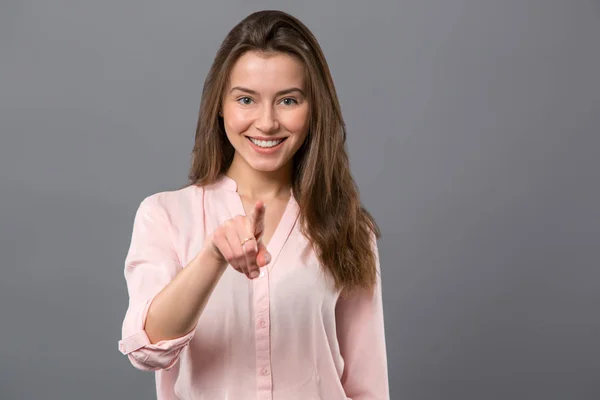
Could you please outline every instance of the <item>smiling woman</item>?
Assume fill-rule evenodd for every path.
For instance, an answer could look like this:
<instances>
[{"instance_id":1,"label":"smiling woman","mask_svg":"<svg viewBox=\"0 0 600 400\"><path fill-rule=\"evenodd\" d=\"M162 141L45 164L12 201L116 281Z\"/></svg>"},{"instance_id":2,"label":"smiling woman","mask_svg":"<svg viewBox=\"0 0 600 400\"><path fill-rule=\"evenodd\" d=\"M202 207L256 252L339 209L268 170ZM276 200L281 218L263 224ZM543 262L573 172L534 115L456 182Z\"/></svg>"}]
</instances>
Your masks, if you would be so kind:
<instances>
[{"instance_id":1,"label":"smiling woman","mask_svg":"<svg viewBox=\"0 0 600 400\"><path fill-rule=\"evenodd\" d=\"M260 11L247 17L231 30L220 47L204 84L188 185L178 190L155 193L142 201L135 217L130 247L125 263L125 275L130 299L119 348L137 369L156 371L157 399L293 399L361 400L389 399L387 364L376 222L362 206L350 169L346 149L346 133L338 99L324 55L312 33L298 19L279 11Z\"/></svg>"},{"instance_id":2,"label":"smiling woman","mask_svg":"<svg viewBox=\"0 0 600 400\"><path fill-rule=\"evenodd\" d=\"M222 104L222 115L227 138L235 150L230 172L235 175L238 169L266 172L277 171L288 176L292 176L292 158L306 138L308 131L310 104L304 95L305 81L304 65L296 57L281 53L264 53L256 51L249 51L240 57L232 68Z\"/></svg>"}]
</instances>

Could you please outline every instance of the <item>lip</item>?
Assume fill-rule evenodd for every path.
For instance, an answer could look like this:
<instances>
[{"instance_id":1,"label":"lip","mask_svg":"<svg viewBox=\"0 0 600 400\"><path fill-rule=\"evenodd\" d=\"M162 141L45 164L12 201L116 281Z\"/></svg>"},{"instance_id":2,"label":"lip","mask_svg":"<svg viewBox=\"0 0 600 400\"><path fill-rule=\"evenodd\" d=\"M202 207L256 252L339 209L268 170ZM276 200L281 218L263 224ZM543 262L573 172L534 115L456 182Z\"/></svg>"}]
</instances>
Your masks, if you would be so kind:
<instances>
[{"instance_id":1,"label":"lip","mask_svg":"<svg viewBox=\"0 0 600 400\"><path fill-rule=\"evenodd\" d=\"M264 139L260 137L247 137L248 141L248 142L253 149L260 154L266 155L275 153L276 152L280 149L282 148L283 144L287 138L288 137L278 138L268 138ZM275 146L270 148L263 148L256 145L250 140L250 138L260 140L265 140L270 141L283 139L282 142Z\"/></svg>"},{"instance_id":2,"label":"lip","mask_svg":"<svg viewBox=\"0 0 600 400\"><path fill-rule=\"evenodd\" d=\"M268 141L283 140L288 138L286 137L270 137L252 136L247 136L249 138L255 139L257 140Z\"/></svg>"}]
</instances>

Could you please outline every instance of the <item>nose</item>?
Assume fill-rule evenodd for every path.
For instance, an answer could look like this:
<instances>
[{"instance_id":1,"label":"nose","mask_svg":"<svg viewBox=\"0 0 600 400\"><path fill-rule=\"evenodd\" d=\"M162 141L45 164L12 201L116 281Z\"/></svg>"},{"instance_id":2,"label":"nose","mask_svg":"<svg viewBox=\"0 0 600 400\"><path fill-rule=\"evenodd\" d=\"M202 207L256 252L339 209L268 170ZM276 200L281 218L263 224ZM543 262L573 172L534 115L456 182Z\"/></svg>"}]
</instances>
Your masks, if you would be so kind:
<instances>
[{"instance_id":1,"label":"nose","mask_svg":"<svg viewBox=\"0 0 600 400\"><path fill-rule=\"evenodd\" d=\"M259 112L260 113L256 121L256 127L262 132L266 133L270 133L275 131L279 129L279 124L276 113L274 111L271 106L263 106Z\"/></svg>"}]
</instances>

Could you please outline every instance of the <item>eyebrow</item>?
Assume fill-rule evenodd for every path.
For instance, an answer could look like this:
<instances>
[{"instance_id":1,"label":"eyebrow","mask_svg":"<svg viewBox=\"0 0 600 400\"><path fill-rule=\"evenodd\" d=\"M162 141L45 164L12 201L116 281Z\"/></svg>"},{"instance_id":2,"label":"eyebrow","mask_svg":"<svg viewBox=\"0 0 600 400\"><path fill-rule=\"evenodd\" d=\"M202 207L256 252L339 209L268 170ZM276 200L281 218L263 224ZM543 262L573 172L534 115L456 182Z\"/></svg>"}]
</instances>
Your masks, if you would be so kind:
<instances>
[{"instance_id":1,"label":"eyebrow","mask_svg":"<svg viewBox=\"0 0 600 400\"><path fill-rule=\"evenodd\" d=\"M304 92L299 88L295 87L287 89L283 90L282 90L276 93L277 96L280 96L288 94L295 92L299 92L302 96L305 96ZM239 86L238 86L231 88L230 93L236 90L244 92L249 94L256 95L259 93L255 91L247 88L246 88Z\"/></svg>"}]
</instances>

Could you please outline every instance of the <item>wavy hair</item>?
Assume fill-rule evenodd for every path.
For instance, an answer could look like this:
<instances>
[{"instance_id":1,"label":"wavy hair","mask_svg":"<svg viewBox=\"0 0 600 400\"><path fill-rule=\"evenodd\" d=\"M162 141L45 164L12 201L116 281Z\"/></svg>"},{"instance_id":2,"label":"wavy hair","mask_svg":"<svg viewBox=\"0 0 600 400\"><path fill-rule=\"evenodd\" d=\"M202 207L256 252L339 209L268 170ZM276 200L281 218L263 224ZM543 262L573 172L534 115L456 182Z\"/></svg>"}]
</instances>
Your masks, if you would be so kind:
<instances>
[{"instance_id":1,"label":"wavy hair","mask_svg":"<svg viewBox=\"0 0 600 400\"><path fill-rule=\"evenodd\" d=\"M284 12L272 10L254 12L237 24L228 34L220 46L204 83L189 176L189 185L206 185L213 182L228 169L233 159L234 149L227 138L222 118L218 114L231 69L240 56L249 51L255 51L268 54L281 53L296 56L305 66L307 95L311 109L308 134L303 144L293 157L292 192L300 207L299 223L301 231L310 241L323 267L329 270L334 279L335 287L347 291L359 288L374 289L377 276L377 256L373 242L382 235L373 218L361 204L357 186L351 175L346 147L346 130L333 80L323 53L316 39L307 27L296 18Z\"/></svg>"}]
</instances>

